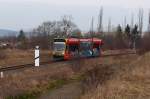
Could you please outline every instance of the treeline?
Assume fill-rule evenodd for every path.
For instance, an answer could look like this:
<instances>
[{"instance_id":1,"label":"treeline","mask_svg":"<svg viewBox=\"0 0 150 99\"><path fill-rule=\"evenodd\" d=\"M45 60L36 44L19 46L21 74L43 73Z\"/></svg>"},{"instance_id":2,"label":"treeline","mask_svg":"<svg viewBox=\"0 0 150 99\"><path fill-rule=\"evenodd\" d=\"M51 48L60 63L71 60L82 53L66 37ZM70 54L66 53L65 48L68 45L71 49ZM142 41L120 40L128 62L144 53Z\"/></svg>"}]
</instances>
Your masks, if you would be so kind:
<instances>
[{"instance_id":1,"label":"treeline","mask_svg":"<svg viewBox=\"0 0 150 99\"><path fill-rule=\"evenodd\" d=\"M36 45L38 45L43 49L51 49L52 47L53 39L58 37L63 38L71 37L80 38L88 38L95 37L103 39L104 43L103 49L134 49L139 50L143 52L148 51L150 50L149 42L150 38L150 14L149 15L149 25L148 29L149 29L147 32L143 32L143 10L141 9L140 8L138 16L139 21L137 25L136 23L134 26L134 22L130 22L133 24L126 24L126 17L125 20L124 26L121 26L120 24L112 29L111 20L112 19L109 19L108 26L108 30L107 32L103 30L103 8L101 8L100 11L99 15L98 19L99 18L97 30L94 30L93 27L93 19L92 17L91 28L88 33L83 33L82 35L80 30L77 26L71 19L72 18L68 16L64 16L61 20L56 21L52 21L44 22L36 28L31 31L27 33L22 30L20 30L19 35L15 36L11 36L0 38L1 42L8 42L9 48L29 49L33 49ZM133 20L134 19L130 20L133 21Z\"/></svg>"},{"instance_id":2,"label":"treeline","mask_svg":"<svg viewBox=\"0 0 150 99\"><path fill-rule=\"evenodd\" d=\"M36 28L29 32L25 32L22 30L19 31L19 35L15 36L13 36L1 37L0 40L2 42L4 42L8 44L7 48L11 48L26 49L32 49L37 45L39 45L41 49L51 49L52 47L53 39L58 37L62 38L73 37L77 37L76 33L80 35L81 31L80 30L77 26L72 20L71 22L71 17L65 16L61 19L63 20L56 21L52 21L44 22Z\"/></svg>"},{"instance_id":3,"label":"treeline","mask_svg":"<svg viewBox=\"0 0 150 99\"><path fill-rule=\"evenodd\" d=\"M140 32L138 30L138 26L136 25L132 28L127 24L124 30L123 29L121 26L122 25L118 25L115 31L114 32L106 33L103 34L103 37L102 37L105 43L104 48L107 49L124 49L128 48L132 49L136 49L140 47L140 43L139 43L142 38L142 36Z\"/></svg>"},{"instance_id":4,"label":"treeline","mask_svg":"<svg viewBox=\"0 0 150 99\"><path fill-rule=\"evenodd\" d=\"M89 38L94 37L101 38L104 42L103 50L104 49L109 49L113 50L118 49L136 49L144 51L146 51L150 50L149 44L150 36L150 32L145 32L143 36L141 33L140 33L138 25L134 25L134 26L132 29L131 26L127 24L125 28L123 29L124 28L120 25L117 26L114 32L99 32L89 31L88 33L84 33L82 36L80 30L75 26L77 25L71 25L71 26L76 28L74 30L70 30L70 32L64 28L61 30L62 27L52 28L47 29L49 26L46 25L50 25L50 22L45 22L41 25L36 29L35 29L27 35L23 30L20 30L19 35L17 36L12 36L0 38L2 39L0 40L5 42L6 41L13 45L10 47L9 45L9 48L28 49L32 49L37 45L38 45L43 49L51 49L52 47L53 39L57 37L64 37L64 38L68 37L85 38ZM56 30L51 30L54 29ZM68 35L67 33L68 31Z\"/></svg>"},{"instance_id":5,"label":"treeline","mask_svg":"<svg viewBox=\"0 0 150 99\"><path fill-rule=\"evenodd\" d=\"M116 26L112 25L111 18L108 19L108 23L107 27L108 29L104 31L103 28L103 7L101 7L98 17L98 25L97 30L94 31L93 28L93 19L92 17L91 28L91 32L89 34L94 36L95 37L99 37L103 39L105 44L104 44L103 48L106 49L122 49L126 48L135 49L139 52L142 53L150 50L149 42L150 38L150 12L149 10L148 17L148 28L144 33L143 28L144 11L141 7L139 10L137 14L137 22L135 22L134 15L132 12L131 17L131 24L129 24L128 25L126 16L124 16L123 24L121 25ZM135 23L137 24L134 24Z\"/></svg>"},{"instance_id":6,"label":"treeline","mask_svg":"<svg viewBox=\"0 0 150 99\"><path fill-rule=\"evenodd\" d=\"M109 49L113 50L118 49L132 49L141 50L146 49L144 48L149 46L146 46L146 42L148 45L148 41L147 43L146 38L150 40L150 36L148 36L148 32L142 34L139 30L138 24L137 26L136 24L132 27L128 24L127 24L124 29L120 24L115 28L114 27L114 31L108 32L101 32L91 31L83 36L88 38L91 37L96 37L101 38L104 42L103 49Z\"/></svg>"}]
</instances>

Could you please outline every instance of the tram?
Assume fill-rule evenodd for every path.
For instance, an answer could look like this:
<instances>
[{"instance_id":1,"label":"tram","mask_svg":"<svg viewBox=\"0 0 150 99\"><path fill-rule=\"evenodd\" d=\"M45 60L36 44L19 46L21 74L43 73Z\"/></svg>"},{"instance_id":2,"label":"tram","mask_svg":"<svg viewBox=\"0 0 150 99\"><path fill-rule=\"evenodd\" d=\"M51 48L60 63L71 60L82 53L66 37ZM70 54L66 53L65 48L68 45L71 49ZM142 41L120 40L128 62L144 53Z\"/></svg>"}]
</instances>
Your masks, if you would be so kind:
<instances>
[{"instance_id":1,"label":"tram","mask_svg":"<svg viewBox=\"0 0 150 99\"><path fill-rule=\"evenodd\" d=\"M74 38L70 38L66 39L62 38L55 38L53 44L53 59L58 59L69 60L75 58L84 57L82 58L89 57L97 57L101 55L101 48L103 44L103 41L101 39L95 38L82 39Z\"/></svg>"}]
</instances>

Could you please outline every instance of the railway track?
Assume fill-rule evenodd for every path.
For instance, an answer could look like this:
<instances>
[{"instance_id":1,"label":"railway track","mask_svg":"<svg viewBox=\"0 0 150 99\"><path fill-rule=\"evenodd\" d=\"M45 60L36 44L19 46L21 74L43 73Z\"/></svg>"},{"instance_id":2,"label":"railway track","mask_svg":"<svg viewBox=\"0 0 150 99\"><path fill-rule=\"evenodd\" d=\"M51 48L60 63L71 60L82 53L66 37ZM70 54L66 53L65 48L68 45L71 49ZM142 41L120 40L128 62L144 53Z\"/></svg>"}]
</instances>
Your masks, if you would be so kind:
<instances>
[{"instance_id":1,"label":"railway track","mask_svg":"<svg viewBox=\"0 0 150 99\"><path fill-rule=\"evenodd\" d=\"M32 64L25 64L13 66L7 66L0 68L0 72L5 71L15 70L25 68L29 68L34 67L34 63L30 63ZM40 65L51 64L49 63L54 63L54 61L47 61L45 62L41 62Z\"/></svg>"},{"instance_id":2,"label":"railway track","mask_svg":"<svg viewBox=\"0 0 150 99\"><path fill-rule=\"evenodd\" d=\"M27 64L12 66L7 66L0 68L0 72L3 72L8 71L21 69L26 68L30 68L34 67L34 63L30 63L32 64ZM119 56L133 54L137 54L134 52L127 52L129 53L124 53L110 54L103 55L100 57L108 57ZM52 64L53 63L60 62L58 61L51 61L53 60L50 61L40 62L40 65ZM84 59L85 59L85 58L84 57Z\"/></svg>"},{"instance_id":3,"label":"railway track","mask_svg":"<svg viewBox=\"0 0 150 99\"><path fill-rule=\"evenodd\" d=\"M113 54L103 55L100 57L106 57L117 56L128 55L132 54L136 54L136 52L131 52L129 53L121 53Z\"/></svg>"}]
</instances>

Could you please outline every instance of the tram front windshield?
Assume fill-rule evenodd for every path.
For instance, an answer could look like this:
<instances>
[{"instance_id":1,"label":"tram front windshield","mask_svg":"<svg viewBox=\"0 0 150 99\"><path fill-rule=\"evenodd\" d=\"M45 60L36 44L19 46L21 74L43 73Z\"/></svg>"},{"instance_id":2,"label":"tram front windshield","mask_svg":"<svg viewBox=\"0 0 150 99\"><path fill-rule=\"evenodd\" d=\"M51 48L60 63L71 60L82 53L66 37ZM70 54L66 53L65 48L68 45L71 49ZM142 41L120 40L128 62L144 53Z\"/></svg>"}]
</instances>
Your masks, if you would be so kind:
<instances>
[{"instance_id":1,"label":"tram front windshield","mask_svg":"<svg viewBox=\"0 0 150 99\"><path fill-rule=\"evenodd\" d=\"M65 42L54 42L54 50L57 51L64 51L65 49Z\"/></svg>"}]
</instances>

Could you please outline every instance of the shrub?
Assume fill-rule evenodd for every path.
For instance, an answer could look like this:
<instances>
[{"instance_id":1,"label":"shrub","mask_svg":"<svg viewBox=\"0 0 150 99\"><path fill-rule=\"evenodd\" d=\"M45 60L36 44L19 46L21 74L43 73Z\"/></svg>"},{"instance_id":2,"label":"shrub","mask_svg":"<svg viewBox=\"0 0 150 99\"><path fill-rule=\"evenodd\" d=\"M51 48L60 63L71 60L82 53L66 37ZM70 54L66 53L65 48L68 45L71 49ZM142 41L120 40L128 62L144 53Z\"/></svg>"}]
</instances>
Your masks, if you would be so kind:
<instances>
[{"instance_id":1,"label":"shrub","mask_svg":"<svg viewBox=\"0 0 150 99\"><path fill-rule=\"evenodd\" d=\"M2 59L6 58L6 54L5 50L1 49L0 50L0 59Z\"/></svg>"},{"instance_id":2,"label":"shrub","mask_svg":"<svg viewBox=\"0 0 150 99\"><path fill-rule=\"evenodd\" d=\"M141 42L141 44L139 45L141 45L138 52L140 53L138 54L143 54L149 51L150 51L150 44L149 46L150 34L149 33L145 33L145 34L142 39Z\"/></svg>"}]
</instances>

